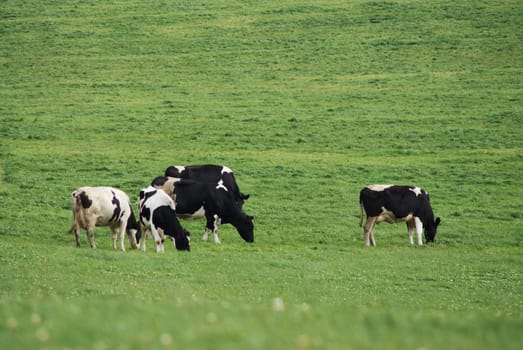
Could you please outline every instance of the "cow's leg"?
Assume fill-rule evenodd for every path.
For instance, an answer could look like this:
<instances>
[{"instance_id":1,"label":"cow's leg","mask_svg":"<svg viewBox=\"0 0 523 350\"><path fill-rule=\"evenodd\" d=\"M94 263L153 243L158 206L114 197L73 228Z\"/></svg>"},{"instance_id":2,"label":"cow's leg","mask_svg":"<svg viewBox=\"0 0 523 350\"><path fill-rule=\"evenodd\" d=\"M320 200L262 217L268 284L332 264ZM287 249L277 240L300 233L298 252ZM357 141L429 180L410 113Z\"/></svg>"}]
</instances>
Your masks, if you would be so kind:
<instances>
[{"instance_id":1,"label":"cow's leg","mask_svg":"<svg viewBox=\"0 0 523 350\"><path fill-rule=\"evenodd\" d=\"M377 218L378 217L367 217L366 224L365 222L364 229L364 241L366 246L368 246L372 244L375 247L376 243L373 236L373 231Z\"/></svg>"},{"instance_id":2,"label":"cow's leg","mask_svg":"<svg viewBox=\"0 0 523 350\"><path fill-rule=\"evenodd\" d=\"M214 228L213 229L213 235L214 243L217 244L221 244L221 242L218 236L218 229L221 222L220 218L216 215L214 215L214 220L213 224Z\"/></svg>"},{"instance_id":3,"label":"cow's leg","mask_svg":"<svg viewBox=\"0 0 523 350\"><path fill-rule=\"evenodd\" d=\"M208 239L208 234L210 230L206 227L204 231L204 235L203 233L202 238L203 241L207 241Z\"/></svg>"},{"instance_id":4,"label":"cow's leg","mask_svg":"<svg viewBox=\"0 0 523 350\"><path fill-rule=\"evenodd\" d=\"M94 239L94 224L88 224L86 229L88 241L89 241L91 248L96 248L96 245Z\"/></svg>"},{"instance_id":5,"label":"cow's leg","mask_svg":"<svg viewBox=\"0 0 523 350\"><path fill-rule=\"evenodd\" d=\"M424 245L423 244L422 240L423 224L419 217L415 217L414 220L416 229L418 244L420 246Z\"/></svg>"},{"instance_id":6,"label":"cow's leg","mask_svg":"<svg viewBox=\"0 0 523 350\"><path fill-rule=\"evenodd\" d=\"M124 252L125 252L125 246L124 242L125 238L126 230L127 223L126 220L121 220L120 223L119 232L120 246L120 250ZM115 250L115 247L114 248Z\"/></svg>"},{"instance_id":7,"label":"cow's leg","mask_svg":"<svg viewBox=\"0 0 523 350\"><path fill-rule=\"evenodd\" d=\"M409 244L412 246L414 244L413 239L413 234L415 226L415 220L410 220L406 222L408 232L409 240Z\"/></svg>"},{"instance_id":8,"label":"cow's leg","mask_svg":"<svg viewBox=\"0 0 523 350\"><path fill-rule=\"evenodd\" d=\"M206 225L202 239L203 241L207 241L208 239L208 234L213 231L214 224L213 217L211 216L209 216L208 211L205 211Z\"/></svg>"},{"instance_id":9,"label":"cow's leg","mask_svg":"<svg viewBox=\"0 0 523 350\"><path fill-rule=\"evenodd\" d=\"M142 234L140 242L139 242L141 250L144 252L146 251L146 241L145 243L148 233L148 229L145 228L144 225L140 224L141 228L141 230Z\"/></svg>"},{"instance_id":10,"label":"cow's leg","mask_svg":"<svg viewBox=\"0 0 523 350\"><path fill-rule=\"evenodd\" d=\"M373 227L370 233L370 242L371 246L376 246L376 242L374 236L374 227Z\"/></svg>"},{"instance_id":11,"label":"cow's leg","mask_svg":"<svg viewBox=\"0 0 523 350\"><path fill-rule=\"evenodd\" d=\"M117 235L116 228L111 226L110 229L111 236L112 240L112 246L113 250L116 250L116 245Z\"/></svg>"},{"instance_id":12,"label":"cow's leg","mask_svg":"<svg viewBox=\"0 0 523 350\"><path fill-rule=\"evenodd\" d=\"M151 223L151 232L155 241L156 247L156 252L159 253L164 253L164 244L163 230L159 229L158 229L153 225Z\"/></svg>"},{"instance_id":13,"label":"cow's leg","mask_svg":"<svg viewBox=\"0 0 523 350\"><path fill-rule=\"evenodd\" d=\"M80 232L81 230L79 226L75 224L74 226L73 224L73 229L75 236L76 242L76 246L79 247L80 247Z\"/></svg>"}]
</instances>

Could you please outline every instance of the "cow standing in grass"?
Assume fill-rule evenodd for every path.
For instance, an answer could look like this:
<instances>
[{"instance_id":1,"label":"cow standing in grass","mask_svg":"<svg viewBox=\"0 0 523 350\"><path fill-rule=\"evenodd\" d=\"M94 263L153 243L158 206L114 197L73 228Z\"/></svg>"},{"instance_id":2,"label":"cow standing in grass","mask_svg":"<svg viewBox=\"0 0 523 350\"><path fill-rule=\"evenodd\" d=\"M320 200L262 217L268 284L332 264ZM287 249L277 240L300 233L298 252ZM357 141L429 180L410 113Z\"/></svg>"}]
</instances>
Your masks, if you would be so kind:
<instances>
[{"instance_id":1,"label":"cow standing in grass","mask_svg":"<svg viewBox=\"0 0 523 350\"><path fill-rule=\"evenodd\" d=\"M177 250L190 250L190 234L182 228L176 216L175 209L175 204L171 197L162 190L150 186L140 191L139 201L140 223L143 234L140 244L143 251L146 251L145 241L147 232L151 232L154 238L156 245L156 252L164 252L164 245L165 235L169 236L173 241Z\"/></svg>"},{"instance_id":2,"label":"cow standing in grass","mask_svg":"<svg viewBox=\"0 0 523 350\"><path fill-rule=\"evenodd\" d=\"M231 194L235 201L239 203L240 207L242 207L245 200L249 199L249 195L241 192L235 178L233 171L228 166L220 165L207 164L205 165L188 165L182 166L178 165L174 166L169 166L165 171L165 176L170 177L195 180L195 181L207 183L217 183L221 181Z\"/></svg>"},{"instance_id":3,"label":"cow standing in grass","mask_svg":"<svg viewBox=\"0 0 523 350\"><path fill-rule=\"evenodd\" d=\"M201 217L202 213L207 220L204 234L202 240L208 240L208 233L212 232L215 244L220 244L221 242L218 236L218 228L220 224L230 223L235 227L240 235L246 242L250 243L254 242L253 226L253 217L246 215L242 210L236 196L224 185L224 181L220 180L214 183L204 183L188 179L184 179L160 176L156 178L152 181L151 185L156 188L162 189L174 199L177 217L190 218Z\"/></svg>"},{"instance_id":4,"label":"cow standing in grass","mask_svg":"<svg viewBox=\"0 0 523 350\"><path fill-rule=\"evenodd\" d=\"M125 252L124 241L124 233L127 233L130 244L133 249L137 249L136 236L139 231L139 227L131 207L129 197L121 190L111 187L81 187L71 193L71 204L74 222L69 232L74 231L76 240L77 247L80 247L80 230L85 228L91 248L96 248L94 237L94 228L97 226L109 226L112 237L113 249L116 249L117 234L120 238L120 249Z\"/></svg>"},{"instance_id":5,"label":"cow standing in grass","mask_svg":"<svg viewBox=\"0 0 523 350\"><path fill-rule=\"evenodd\" d=\"M425 238L427 242L434 242L438 226L440 222L440 217L435 220L428 193L422 189L414 186L380 185L368 185L360 191L360 201L361 211L359 225L362 226L363 218L363 211L365 210L367 218L364 228L364 240L366 245L376 245L374 237L374 228L376 224L384 221L389 223L406 222L409 236L409 243L413 246L413 232L416 228L418 245L422 246L422 232L425 231Z\"/></svg>"}]
</instances>

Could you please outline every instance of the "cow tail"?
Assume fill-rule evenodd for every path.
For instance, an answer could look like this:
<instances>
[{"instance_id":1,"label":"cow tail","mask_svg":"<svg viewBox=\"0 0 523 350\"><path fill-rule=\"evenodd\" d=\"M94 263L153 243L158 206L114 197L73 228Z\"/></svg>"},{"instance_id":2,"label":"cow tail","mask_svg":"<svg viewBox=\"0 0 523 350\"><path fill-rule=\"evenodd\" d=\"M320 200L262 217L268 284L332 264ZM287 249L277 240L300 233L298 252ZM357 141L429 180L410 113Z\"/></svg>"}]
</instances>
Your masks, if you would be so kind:
<instances>
[{"instance_id":1,"label":"cow tail","mask_svg":"<svg viewBox=\"0 0 523 350\"><path fill-rule=\"evenodd\" d=\"M359 227L362 227L363 221L363 203L360 198L360 212Z\"/></svg>"}]
</instances>

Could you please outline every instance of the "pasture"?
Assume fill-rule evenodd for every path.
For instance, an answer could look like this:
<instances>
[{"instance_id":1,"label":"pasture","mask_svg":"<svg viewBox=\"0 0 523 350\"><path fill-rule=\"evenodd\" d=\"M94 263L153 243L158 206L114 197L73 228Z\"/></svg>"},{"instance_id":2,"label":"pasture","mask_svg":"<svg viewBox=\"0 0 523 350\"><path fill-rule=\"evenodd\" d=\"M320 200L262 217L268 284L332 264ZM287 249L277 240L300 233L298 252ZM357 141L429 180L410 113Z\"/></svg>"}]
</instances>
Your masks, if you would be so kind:
<instances>
[{"instance_id":1,"label":"pasture","mask_svg":"<svg viewBox=\"0 0 523 350\"><path fill-rule=\"evenodd\" d=\"M0 348L25 349L243 349L520 349L523 345L523 251L521 247L523 216L523 96L523 3L519 1L233 1L81 1L6 1L0 5ZM68 195L80 185L121 187L136 202L139 191L170 164L225 164L233 169L242 192L252 194L243 209L255 218L255 244L246 244L229 224L220 228L221 245L200 241L204 221L180 221L192 234L191 252L178 252L168 243L164 255L154 253L150 239L147 251L112 251L107 227L95 230L96 250L90 249L84 233L81 247L76 249L73 235L66 234L72 223ZM430 192L434 213L442 219L434 244L410 248L404 224L376 226L377 247L365 248L359 221L358 191L368 183L416 184Z\"/></svg>"}]
</instances>

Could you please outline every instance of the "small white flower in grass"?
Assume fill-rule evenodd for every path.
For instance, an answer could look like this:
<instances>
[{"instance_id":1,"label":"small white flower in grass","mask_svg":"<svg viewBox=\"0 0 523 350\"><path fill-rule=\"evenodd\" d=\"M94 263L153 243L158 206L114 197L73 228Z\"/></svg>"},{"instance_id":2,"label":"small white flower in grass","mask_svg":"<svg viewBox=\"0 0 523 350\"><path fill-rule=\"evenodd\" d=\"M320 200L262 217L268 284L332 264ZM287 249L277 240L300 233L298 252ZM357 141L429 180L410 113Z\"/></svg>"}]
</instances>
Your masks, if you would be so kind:
<instances>
[{"instance_id":1,"label":"small white flower in grass","mask_svg":"<svg viewBox=\"0 0 523 350\"><path fill-rule=\"evenodd\" d=\"M109 349L109 345L103 340L99 340L93 345L93 349L96 350L105 350Z\"/></svg>"},{"instance_id":2,"label":"small white flower in grass","mask_svg":"<svg viewBox=\"0 0 523 350\"><path fill-rule=\"evenodd\" d=\"M34 324L39 324L41 322L41 318L39 314L33 313L30 318L31 322Z\"/></svg>"},{"instance_id":3,"label":"small white flower in grass","mask_svg":"<svg viewBox=\"0 0 523 350\"><path fill-rule=\"evenodd\" d=\"M303 312L308 312L310 309L310 305L308 303L304 302L303 303L297 306L298 310L302 311Z\"/></svg>"},{"instance_id":4,"label":"small white flower in grass","mask_svg":"<svg viewBox=\"0 0 523 350\"><path fill-rule=\"evenodd\" d=\"M49 341L51 336L50 335L49 331L45 327L41 327L37 329L35 335L38 340L43 343L47 342Z\"/></svg>"},{"instance_id":5,"label":"small white flower in grass","mask_svg":"<svg viewBox=\"0 0 523 350\"><path fill-rule=\"evenodd\" d=\"M274 311L276 311L280 312L285 310L285 308L283 300L281 297L276 297L278 298L274 298L272 302L272 307Z\"/></svg>"},{"instance_id":6,"label":"small white flower in grass","mask_svg":"<svg viewBox=\"0 0 523 350\"><path fill-rule=\"evenodd\" d=\"M171 335L167 333L164 333L160 335L160 343L161 345L166 347L172 345L173 340Z\"/></svg>"},{"instance_id":7,"label":"small white flower in grass","mask_svg":"<svg viewBox=\"0 0 523 350\"><path fill-rule=\"evenodd\" d=\"M311 346L311 341L310 337L304 334L297 336L295 343L296 343L296 349L309 349Z\"/></svg>"},{"instance_id":8,"label":"small white flower in grass","mask_svg":"<svg viewBox=\"0 0 523 350\"><path fill-rule=\"evenodd\" d=\"M218 319L217 315L213 312L209 312L206 316L205 319L208 324L212 324L216 323Z\"/></svg>"},{"instance_id":9,"label":"small white flower in grass","mask_svg":"<svg viewBox=\"0 0 523 350\"><path fill-rule=\"evenodd\" d=\"M13 330L17 329L19 325L17 320L15 318L11 317L7 319L6 324L7 328L11 330Z\"/></svg>"}]
</instances>

